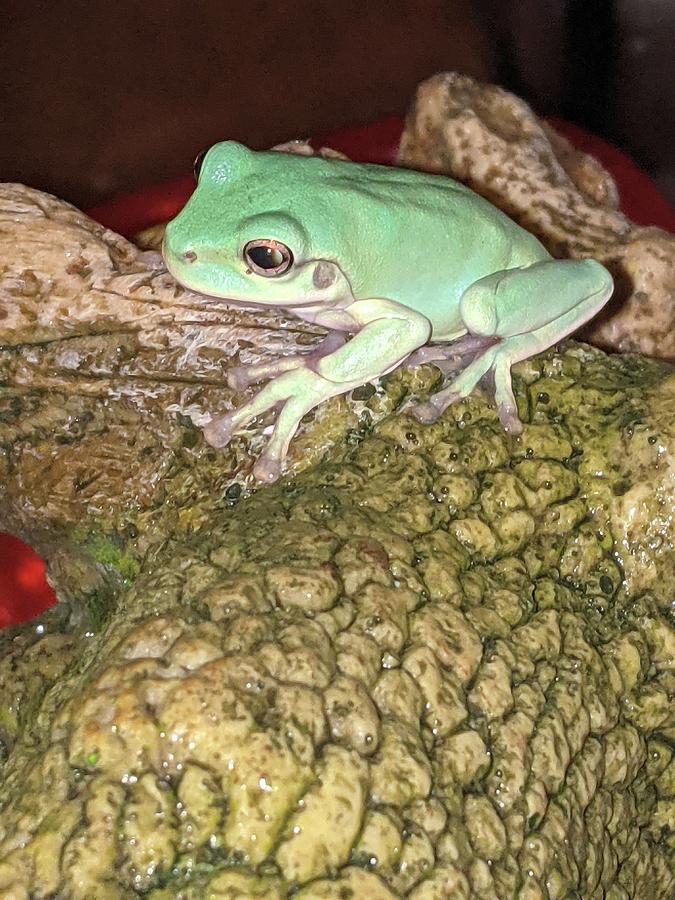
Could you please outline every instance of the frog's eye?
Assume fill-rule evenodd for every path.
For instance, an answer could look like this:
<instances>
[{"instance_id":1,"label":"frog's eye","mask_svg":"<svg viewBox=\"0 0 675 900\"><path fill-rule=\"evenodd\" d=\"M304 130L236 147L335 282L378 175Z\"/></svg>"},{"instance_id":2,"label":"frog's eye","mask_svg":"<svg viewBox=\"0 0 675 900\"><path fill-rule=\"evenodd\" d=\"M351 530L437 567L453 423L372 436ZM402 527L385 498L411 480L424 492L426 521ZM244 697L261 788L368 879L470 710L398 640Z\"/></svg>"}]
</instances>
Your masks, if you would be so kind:
<instances>
[{"instance_id":1,"label":"frog's eye","mask_svg":"<svg viewBox=\"0 0 675 900\"><path fill-rule=\"evenodd\" d=\"M202 150L196 157L193 164L194 177L198 181L202 166L204 160L208 151L209 150Z\"/></svg>"},{"instance_id":2,"label":"frog's eye","mask_svg":"<svg viewBox=\"0 0 675 900\"><path fill-rule=\"evenodd\" d=\"M258 274L268 277L278 276L286 272L293 263L293 255L290 249L278 241L271 239L259 239L247 243L243 250L244 259L250 269Z\"/></svg>"}]
</instances>

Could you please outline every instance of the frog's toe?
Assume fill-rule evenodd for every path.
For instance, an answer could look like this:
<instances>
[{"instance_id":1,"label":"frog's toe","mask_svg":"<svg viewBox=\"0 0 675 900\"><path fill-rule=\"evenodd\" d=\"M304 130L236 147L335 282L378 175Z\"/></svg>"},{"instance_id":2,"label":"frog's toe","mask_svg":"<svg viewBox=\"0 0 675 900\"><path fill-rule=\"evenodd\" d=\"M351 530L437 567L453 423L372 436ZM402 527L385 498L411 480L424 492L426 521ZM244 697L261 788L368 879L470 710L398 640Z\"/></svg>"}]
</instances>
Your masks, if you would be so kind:
<instances>
[{"instance_id":1,"label":"frog's toe","mask_svg":"<svg viewBox=\"0 0 675 900\"><path fill-rule=\"evenodd\" d=\"M519 417L515 406L508 405L499 405L497 408L497 413L500 421L506 432L515 436L521 434L523 430L523 425Z\"/></svg>"},{"instance_id":2,"label":"frog's toe","mask_svg":"<svg viewBox=\"0 0 675 900\"><path fill-rule=\"evenodd\" d=\"M276 482L280 477L282 473L282 465L280 460L276 458L263 453L259 458L255 464L252 471L256 480L262 483L270 484Z\"/></svg>"},{"instance_id":3,"label":"frog's toe","mask_svg":"<svg viewBox=\"0 0 675 900\"><path fill-rule=\"evenodd\" d=\"M218 449L226 447L232 439L236 430L229 415L224 416L213 420L205 425L203 429L203 435L208 444Z\"/></svg>"},{"instance_id":4,"label":"frog's toe","mask_svg":"<svg viewBox=\"0 0 675 900\"><path fill-rule=\"evenodd\" d=\"M417 421L423 424L431 424L437 421L442 412L431 400L426 402L417 403L410 407L410 412Z\"/></svg>"}]
</instances>

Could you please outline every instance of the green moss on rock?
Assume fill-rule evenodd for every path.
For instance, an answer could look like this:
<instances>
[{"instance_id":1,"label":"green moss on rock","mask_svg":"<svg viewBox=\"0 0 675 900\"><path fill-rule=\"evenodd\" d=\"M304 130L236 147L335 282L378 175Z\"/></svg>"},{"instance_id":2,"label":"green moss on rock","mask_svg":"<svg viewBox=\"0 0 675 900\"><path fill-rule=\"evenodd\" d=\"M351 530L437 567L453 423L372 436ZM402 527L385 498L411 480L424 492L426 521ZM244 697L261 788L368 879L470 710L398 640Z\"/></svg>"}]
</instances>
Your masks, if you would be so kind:
<instances>
[{"instance_id":1,"label":"green moss on rock","mask_svg":"<svg viewBox=\"0 0 675 900\"><path fill-rule=\"evenodd\" d=\"M0 782L0 889L10 896L243 898L252 897L509 898L515 896L669 898L675 885L672 869L672 627L664 601L674 585L661 577L669 563L661 547L624 527L625 503L613 497L636 498L634 518L649 532L651 496L673 497L669 465L675 448L675 421L657 413L672 402L675 383L665 366L614 358L573 345L521 366L521 391L549 396L517 440L503 434L487 401L473 397L428 429L399 413L384 419L354 444L338 444L323 463L222 507L198 533L174 543L147 565L127 563L123 546L100 534L84 538L95 559L122 576L105 626L88 639L84 654L56 671L57 682L33 693L33 713L9 719L10 739ZM7 654L6 693L29 653ZM648 563L647 572L623 565L634 546ZM31 653L38 659L43 639L32 638Z\"/></svg>"},{"instance_id":2,"label":"green moss on rock","mask_svg":"<svg viewBox=\"0 0 675 900\"><path fill-rule=\"evenodd\" d=\"M126 540L125 536L105 534L103 532L91 531L80 535L76 529L74 537L95 562L101 565L113 570L126 585L131 584L140 572L140 564L133 554L126 549L125 544Z\"/></svg>"}]
</instances>

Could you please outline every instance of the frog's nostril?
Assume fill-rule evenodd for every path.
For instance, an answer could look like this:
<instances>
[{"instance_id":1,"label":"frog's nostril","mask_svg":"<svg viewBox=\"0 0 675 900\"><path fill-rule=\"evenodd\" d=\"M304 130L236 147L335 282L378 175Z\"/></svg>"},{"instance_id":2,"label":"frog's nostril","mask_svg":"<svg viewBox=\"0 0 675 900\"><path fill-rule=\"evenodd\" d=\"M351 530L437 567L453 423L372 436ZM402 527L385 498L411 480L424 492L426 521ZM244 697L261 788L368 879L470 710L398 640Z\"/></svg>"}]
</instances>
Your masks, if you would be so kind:
<instances>
[{"instance_id":1,"label":"frog's nostril","mask_svg":"<svg viewBox=\"0 0 675 900\"><path fill-rule=\"evenodd\" d=\"M193 263L197 261L197 253L192 250L188 250L182 254L185 261L189 263Z\"/></svg>"}]
</instances>

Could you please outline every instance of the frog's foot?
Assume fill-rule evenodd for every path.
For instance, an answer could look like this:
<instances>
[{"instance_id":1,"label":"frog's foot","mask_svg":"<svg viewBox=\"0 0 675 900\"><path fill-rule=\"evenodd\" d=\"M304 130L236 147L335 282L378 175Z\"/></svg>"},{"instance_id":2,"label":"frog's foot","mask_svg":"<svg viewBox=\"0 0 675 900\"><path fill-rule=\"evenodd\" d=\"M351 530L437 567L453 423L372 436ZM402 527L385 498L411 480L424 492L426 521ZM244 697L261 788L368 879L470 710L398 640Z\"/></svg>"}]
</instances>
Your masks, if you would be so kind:
<instances>
[{"instance_id":1,"label":"frog's foot","mask_svg":"<svg viewBox=\"0 0 675 900\"><path fill-rule=\"evenodd\" d=\"M225 447L229 444L237 430L237 426L232 422L233 413L229 413L221 417L212 420L202 428L204 438L208 444L217 449L221 449Z\"/></svg>"},{"instance_id":2,"label":"frog's foot","mask_svg":"<svg viewBox=\"0 0 675 900\"><path fill-rule=\"evenodd\" d=\"M278 408L279 412L270 438L263 452L254 467L253 472L258 480L270 483L278 478L291 441L305 414L325 400L345 391L345 387L330 381L307 368L298 368L281 374L266 385L246 404L207 424L203 430L204 436L208 443L219 449L227 446L234 436L255 419L266 412Z\"/></svg>"},{"instance_id":3,"label":"frog's foot","mask_svg":"<svg viewBox=\"0 0 675 900\"><path fill-rule=\"evenodd\" d=\"M314 371L318 362L323 358L343 346L346 340L346 335L340 332L331 332L309 353L291 355L264 363L232 367L227 374L228 385L234 390L242 390L263 380L274 378L286 372L301 368L308 368Z\"/></svg>"},{"instance_id":4,"label":"frog's foot","mask_svg":"<svg viewBox=\"0 0 675 900\"><path fill-rule=\"evenodd\" d=\"M316 405L316 400L301 396L290 397L284 404L276 420L272 434L264 450L253 467L253 474L256 480L265 483L272 483L280 477L290 443L297 430L304 415Z\"/></svg>"},{"instance_id":5,"label":"frog's foot","mask_svg":"<svg viewBox=\"0 0 675 900\"><path fill-rule=\"evenodd\" d=\"M467 396L490 371L494 377L495 399L500 420L507 431L517 435L522 431L511 383L511 366L550 347L577 329L599 311L611 296L613 286L611 275L595 260L561 260L547 259L526 266L495 272L477 281L465 290L460 300L460 314L467 331L467 349L473 346L471 339L492 340L492 344L479 355L445 388L412 412L425 422L432 421L452 403ZM458 348L452 343L449 349L456 353Z\"/></svg>"},{"instance_id":6,"label":"frog's foot","mask_svg":"<svg viewBox=\"0 0 675 900\"><path fill-rule=\"evenodd\" d=\"M247 403L208 426L205 436L223 447L241 429L258 416L277 406L281 407L270 438L254 469L255 477L268 483L279 477L289 445L305 414L330 398L343 394L394 369L416 349L428 341L432 325L425 317L384 297L352 302L350 309L351 321L357 326L351 342L345 346L343 333L330 334L315 351L301 358L301 363L279 375L266 385Z\"/></svg>"},{"instance_id":7,"label":"frog's foot","mask_svg":"<svg viewBox=\"0 0 675 900\"><path fill-rule=\"evenodd\" d=\"M460 395L450 393L441 398L445 391L442 391L432 396L428 401L416 403L410 406L409 410L416 420L423 424L431 424L436 421L448 406L460 399Z\"/></svg>"},{"instance_id":8,"label":"frog's foot","mask_svg":"<svg viewBox=\"0 0 675 900\"><path fill-rule=\"evenodd\" d=\"M468 334L449 345L429 345L414 352L406 361L406 365L414 366L429 363L437 367L446 376L457 373L463 365L469 363L496 343L497 339L493 337L477 336ZM461 399L461 395L450 386L430 397L428 401L410 404L409 410L418 421L424 424L430 424L436 421L449 405Z\"/></svg>"},{"instance_id":9,"label":"frog's foot","mask_svg":"<svg viewBox=\"0 0 675 900\"><path fill-rule=\"evenodd\" d=\"M517 434L522 431L522 424L518 417L516 403L512 388L510 371L512 363L523 357L522 353L524 349L530 350L529 338L525 337L520 340L517 338L503 341L496 345L492 343L488 349L465 368L448 386L430 397L428 401L417 404L411 408L412 415L420 422L427 424L435 422L450 405L468 396L475 388L481 380L491 375L494 379L494 390L498 416L504 428L510 433Z\"/></svg>"}]
</instances>

